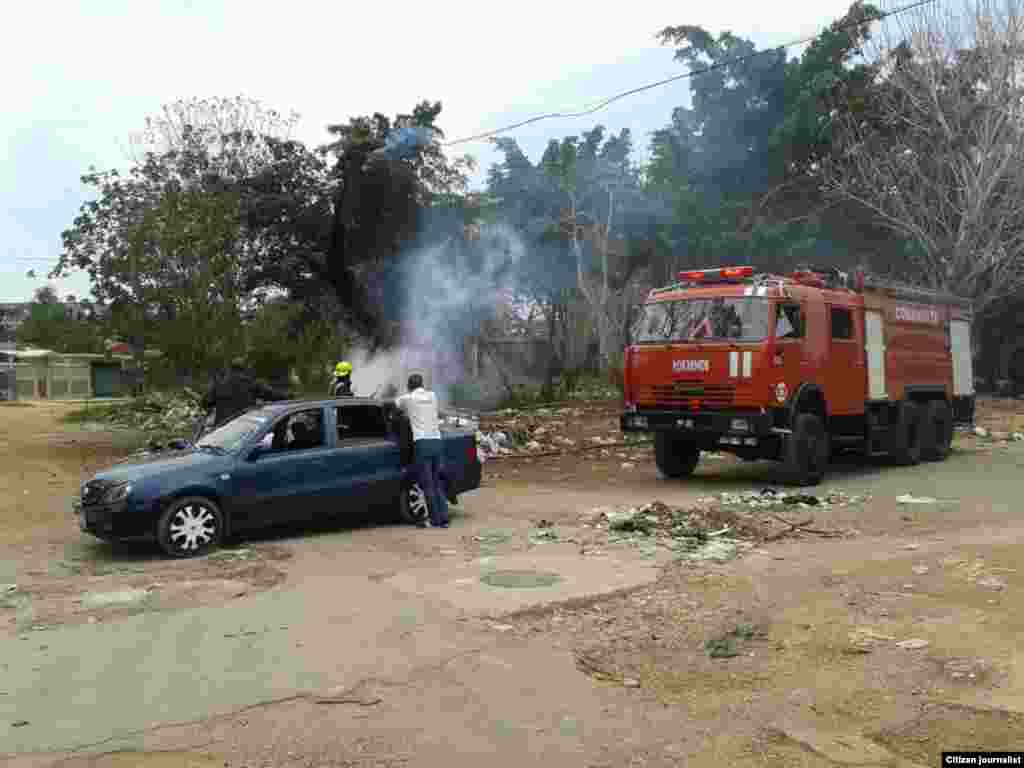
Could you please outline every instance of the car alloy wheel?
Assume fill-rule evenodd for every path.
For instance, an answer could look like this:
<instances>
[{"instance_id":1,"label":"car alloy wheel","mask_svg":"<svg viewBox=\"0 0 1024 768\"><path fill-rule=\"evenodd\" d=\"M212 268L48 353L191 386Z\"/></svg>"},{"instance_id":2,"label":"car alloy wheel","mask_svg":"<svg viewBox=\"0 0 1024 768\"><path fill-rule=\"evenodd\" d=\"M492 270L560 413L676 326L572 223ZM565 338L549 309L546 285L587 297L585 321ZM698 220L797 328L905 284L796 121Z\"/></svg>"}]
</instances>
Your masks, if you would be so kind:
<instances>
[{"instance_id":1,"label":"car alloy wheel","mask_svg":"<svg viewBox=\"0 0 1024 768\"><path fill-rule=\"evenodd\" d=\"M429 508L427 499L425 494L421 488L417 483L413 483L409 488L407 492L409 521L415 524L424 523L429 519Z\"/></svg>"},{"instance_id":2,"label":"car alloy wheel","mask_svg":"<svg viewBox=\"0 0 1024 768\"><path fill-rule=\"evenodd\" d=\"M174 503L167 509L161 519L159 531L159 540L162 547L168 554L178 557L191 557L205 553L219 544L222 532L221 513L213 503L203 498L187 498Z\"/></svg>"}]
</instances>

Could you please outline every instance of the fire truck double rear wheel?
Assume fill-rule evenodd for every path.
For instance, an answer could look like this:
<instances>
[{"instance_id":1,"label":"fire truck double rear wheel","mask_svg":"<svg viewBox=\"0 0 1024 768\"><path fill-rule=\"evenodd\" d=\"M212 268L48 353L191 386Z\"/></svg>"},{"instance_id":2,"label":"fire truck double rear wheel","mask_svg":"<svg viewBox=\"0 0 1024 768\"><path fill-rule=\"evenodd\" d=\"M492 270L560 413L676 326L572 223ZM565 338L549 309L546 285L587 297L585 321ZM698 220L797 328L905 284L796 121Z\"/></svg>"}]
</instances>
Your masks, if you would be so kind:
<instances>
[{"instance_id":1,"label":"fire truck double rear wheel","mask_svg":"<svg viewBox=\"0 0 1024 768\"><path fill-rule=\"evenodd\" d=\"M914 403L903 401L900 406L899 423L894 433L892 456L896 463L905 466L913 466L919 464L922 458L923 438L927 436L923 427L922 409Z\"/></svg>"},{"instance_id":2,"label":"fire truck double rear wheel","mask_svg":"<svg viewBox=\"0 0 1024 768\"><path fill-rule=\"evenodd\" d=\"M666 432L658 432L655 436L655 458L657 467L663 476L670 478L678 478L692 475L699 461L700 451L693 442Z\"/></svg>"},{"instance_id":3,"label":"fire truck double rear wheel","mask_svg":"<svg viewBox=\"0 0 1024 768\"><path fill-rule=\"evenodd\" d=\"M935 400L928 402L924 411L920 426L922 458L926 461L944 461L950 453L953 434L952 415L949 405L944 400Z\"/></svg>"},{"instance_id":4,"label":"fire truck double rear wheel","mask_svg":"<svg viewBox=\"0 0 1024 768\"><path fill-rule=\"evenodd\" d=\"M786 473L795 485L817 485L823 480L828 465L830 442L820 418L813 413L801 413L796 416L793 430L785 445L784 464Z\"/></svg>"}]
</instances>

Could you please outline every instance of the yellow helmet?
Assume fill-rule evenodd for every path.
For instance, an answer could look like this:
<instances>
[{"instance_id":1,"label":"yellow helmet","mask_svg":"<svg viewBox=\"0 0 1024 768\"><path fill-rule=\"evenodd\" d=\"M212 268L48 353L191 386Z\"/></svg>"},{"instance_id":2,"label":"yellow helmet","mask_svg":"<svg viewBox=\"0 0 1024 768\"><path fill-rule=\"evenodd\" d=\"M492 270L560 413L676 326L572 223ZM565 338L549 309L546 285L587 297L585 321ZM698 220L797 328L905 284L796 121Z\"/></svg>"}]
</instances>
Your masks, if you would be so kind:
<instances>
[{"instance_id":1,"label":"yellow helmet","mask_svg":"<svg viewBox=\"0 0 1024 768\"><path fill-rule=\"evenodd\" d=\"M337 364L335 368L335 376L339 377L351 375L353 369L351 363L344 361Z\"/></svg>"}]
</instances>

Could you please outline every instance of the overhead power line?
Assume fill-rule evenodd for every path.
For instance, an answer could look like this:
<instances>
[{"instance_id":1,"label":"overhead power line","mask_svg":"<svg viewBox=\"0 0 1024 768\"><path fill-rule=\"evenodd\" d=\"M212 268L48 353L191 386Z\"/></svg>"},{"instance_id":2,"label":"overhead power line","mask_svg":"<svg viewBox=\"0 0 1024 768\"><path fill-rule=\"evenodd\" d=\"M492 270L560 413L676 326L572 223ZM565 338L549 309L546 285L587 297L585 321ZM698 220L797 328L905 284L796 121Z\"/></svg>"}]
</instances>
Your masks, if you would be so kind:
<instances>
[{"instance_id":1,"label":"overhead power line","mask_svg":"<svg viewBox=\"0 0 1024 768\"><path fill-rule=\"evenodd\" d=\"M544 120L558 118L575 118L592 114L621 99L678 81L710 72L766 54L813 42L820 35L813 35L778 46L718 62L700 69L696 69L622 92L601 101L594 106L575 112L555 112L541 115L497 129L442 143L442 146L451 146L485 139ZM836 31L872 23L936 2L939 0L916 0L918 1L880 14L876 17L837 26Z\"/></svg>"}]
</instances>

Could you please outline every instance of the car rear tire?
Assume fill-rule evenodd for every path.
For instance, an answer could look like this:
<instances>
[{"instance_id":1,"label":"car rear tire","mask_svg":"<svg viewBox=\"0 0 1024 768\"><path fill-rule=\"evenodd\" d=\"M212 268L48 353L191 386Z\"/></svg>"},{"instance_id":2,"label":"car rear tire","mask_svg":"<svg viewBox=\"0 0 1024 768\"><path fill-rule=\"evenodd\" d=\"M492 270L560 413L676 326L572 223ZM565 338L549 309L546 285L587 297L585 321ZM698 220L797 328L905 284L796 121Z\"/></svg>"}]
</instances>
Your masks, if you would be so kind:
<instances>
[{"instance_id":1,"label":"car rear tire","mask_svg":"<svg viewBox=\"0 0 1024 768\"><path fill-rule=\"evenodd\" d=\"M952 413L947 403L942 400L932 400L927 405L920 423L921 441L921 451L922 459L926 461L944 461L950 453L953 434Z\"/></svg>"},{"instance_id":2,"label":"car rear tire","mask_svg":"<svg viewBox=\"0 0 1024 768\"><path fill-rule=\"evenodd\" d=\"M421 525L429 522L429 506L425 494L417 483L413 482L408 484L404 487L399 500L399 507L400 517L403 522L414 525Z\"/></svg>"},{"instance_id":3,"label":"car rear tire","mask_svg":"<svg viewBox=\"0 0 1024 768\"><path fill-rule=\"evenodd\" d=\"M896 463L903 466L913 466L920 463L922 456L922 444L921 411L915 403L905 402L900 405L900 421L896 428L895 443L892 456Z\"/></svg>"},{"instance_id":4,"label":"car rear tire","mask_svg":"<svg viewBox=\"0 0 1024 768\"><path fill-rule=\"evenodd\" d=\"M829 463L830 440L819 417L811 413L802 413L797 415L792 433L786 442L784 462L785 472L792 484L800 486L817 486L823 479Z\"/></svg>"},{"instance_id":5,"label":"car rear tire","mask_svg":"<svg viewBox=\"0 0 1024 768\"><path fill-rule=\"evenodd\" d=\"M197 557L206 554L220 545L224 534L224 518L217 504L204 497L187 497L172 501L161 516L157 528L157 540L164 552L175 558Z\"/></svg>"},{"instance_id":6,"label":"car rear tire","mask_svg":"<svg viewBox=\"0 0 1024 768\"><path fill-rule=\"evenodd\" d=\"M675 436L669 433L659 432L655 434L655 455L656 465L662 476L671 479L686 477L692 474L699 462L700 451L693 442Z\"/></svg>"}]
</instances>

